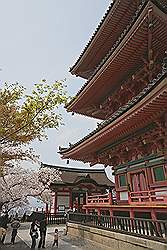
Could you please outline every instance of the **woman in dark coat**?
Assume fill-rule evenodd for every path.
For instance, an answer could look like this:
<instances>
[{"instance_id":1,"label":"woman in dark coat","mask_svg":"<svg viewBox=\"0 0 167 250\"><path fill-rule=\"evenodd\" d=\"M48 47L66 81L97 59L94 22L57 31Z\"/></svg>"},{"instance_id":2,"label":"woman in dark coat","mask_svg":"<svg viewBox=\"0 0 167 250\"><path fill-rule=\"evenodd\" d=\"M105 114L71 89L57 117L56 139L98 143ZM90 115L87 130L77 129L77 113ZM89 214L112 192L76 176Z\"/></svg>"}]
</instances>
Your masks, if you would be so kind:
<instances>
[{"instance_id":1,"label":"woman in dark coat","mask_svg":"<svg viewBox=\"0 0 167 250\"><path fill-rule=\"evenodd\" d=\"M40 224L39 228L40 234L40 238L39 242L38 249L40 249L42 245L42 248L45 248L45 240L46 236L47 224L45 219L41 221Z\"/></svg>"},{"instance_id":2,"label":"woman in dark coat","mask_svg":"<svg viewBox=\"0 0 167 250\"><path fill-rule=\"evenodd\" d=\"M35 249L36 244L36 240L38 237L38 228L39 226L37 221L36 220L32 222L30 229L30 233L32 240L32 242L31 249Z\"/></svg>"}]
</instances>

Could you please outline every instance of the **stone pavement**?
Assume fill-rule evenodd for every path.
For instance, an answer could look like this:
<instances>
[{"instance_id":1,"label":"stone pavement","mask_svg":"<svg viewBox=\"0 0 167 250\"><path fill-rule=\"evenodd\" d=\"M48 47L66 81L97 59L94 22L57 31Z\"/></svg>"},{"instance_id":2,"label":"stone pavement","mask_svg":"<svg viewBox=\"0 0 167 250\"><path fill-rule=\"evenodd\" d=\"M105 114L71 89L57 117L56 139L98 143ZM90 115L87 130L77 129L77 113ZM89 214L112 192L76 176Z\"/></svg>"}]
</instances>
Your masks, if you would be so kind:
<instances>
[{"instance_id":1,"label":"stone pavement","mask_svg":"<svg viewBox=\"0 0 167 250\"><path fill-rule=\"evenodd\" d=\"M79 239L78 238L72 239L68 236L64 235L64 232L65 226L60 226L55 225L51 226L48 226L47 230L46 243L46 250L52 250L57 249L56 247L52 247L54 231L55 228L58 228L60 237L59 240L59 245L58 249L63 250L91 250L104 250L106 249L102 246L98 246L98 247L87 241ZM8 233L6 237L5 244L4 246L0 246L0 249L5 250L10 250L8 249L17 250L21 250L30 249L31 243L31 238L29 234L30 223L23 223L18 231L18 235L16 239L16 244L11 246L10 241L10 237L11 233L10 226L8 232ZM36 249L37 249L39 238L37 241Z\"/></svg>"},{"instance_id":2,"label":"stone pavement","mask_svg":"<svg viewBox=\"0 0 167 250\"><path fill-rule=\"evenodd\" d=\"M16 237L16 241L14 245L13 246L10 242L11 238L11 230L9 227L9 229L6 236L5 240L5 244L4 245L0 245L0 249L3 250L26 250L31 249L18 237Z\"/></svg>"}]
</instances>

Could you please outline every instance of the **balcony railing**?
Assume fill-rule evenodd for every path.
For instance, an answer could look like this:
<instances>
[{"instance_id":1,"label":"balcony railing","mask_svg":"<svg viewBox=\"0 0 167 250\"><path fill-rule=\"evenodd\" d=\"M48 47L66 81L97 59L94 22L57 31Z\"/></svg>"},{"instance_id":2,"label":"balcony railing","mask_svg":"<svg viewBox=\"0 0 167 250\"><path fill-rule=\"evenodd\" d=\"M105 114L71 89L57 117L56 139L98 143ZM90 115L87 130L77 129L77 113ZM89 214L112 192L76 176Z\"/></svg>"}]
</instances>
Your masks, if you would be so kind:
<instances>
[{"instance_id":1,"label":"balcony railing","mask_svg":"<svg viewBox=\"0 0 167 250\"><path fill-rule=\"evenodd\" d=\"M101 195L97 195L89 196L88 195L86 205L90 205L103 204L112 204L112 200L110 194L105 194Z\"/></svg>"},{"instance_id":2,"label":"balcony railing","mask_svg":"<svg viewBox=\"0 0 167 250\"><path fill-rule=\"evenodd\" d=\"M71 222L79 223L85 225L104 229L114 231L120 232L133 235L140 237L148 238L160 241L167 242L167 221L159 220L155 221L148 219L131 219L127 217L122 217L112 216L114 217L106 216L101 216L90 214L69 213L68 216L68 221Z\"/></svg>"},{"instance_id":3,"label":"balcony railing","mask_svg":"<svg viewBox=\"0 0 167 250\"><path fill-rule=\"evenodd\" d=\"M137 204L149 203L162 204L167 204L167 189L159 190L161 189L156 189L154 190L141 191L135 192L130 192L129 195L129 203L132 204L136 203Z\"/></svg>"},{"instance_id":4,"label":"balcony railing","mask_svg":"<svg viewBox=\"0 0 167 250\"><path fill-rule=\"evenodd\" d=\"M138 204L144 205L145 203L148 204L167 204L167 188L165 189L159 189L142 191L134 192L129 192L128 195L128 201L125 202L128 204ZM110 193L108 194L98 195L88 196L87 198L86 205L93 206L105 205L120 204L121 202L121 200L116 200L116 198L111 196L113 195Z\"/></svg>"}]
</instances>

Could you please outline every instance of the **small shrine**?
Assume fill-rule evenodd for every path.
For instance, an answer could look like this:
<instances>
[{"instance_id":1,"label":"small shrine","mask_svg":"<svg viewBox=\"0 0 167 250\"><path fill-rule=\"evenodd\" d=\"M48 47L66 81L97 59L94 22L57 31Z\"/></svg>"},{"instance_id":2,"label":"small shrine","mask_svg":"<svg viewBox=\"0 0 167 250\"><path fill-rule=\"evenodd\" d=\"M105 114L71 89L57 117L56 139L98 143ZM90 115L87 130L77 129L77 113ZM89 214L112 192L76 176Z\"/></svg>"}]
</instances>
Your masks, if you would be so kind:
<instances>
[{"instance_id":1,"label":"small shrine","mask_svg":"<svg viewBox=\"0 0 167 250\"><path fill-rule=\"evenodd\" d=\"M84 212L84 205L86 205L87 198L90 194L91 196L100 195L104 198L108 189L112 196L112 191L114 188L114 183L107 178L106 174L104 169L100 169L79 168L59 166L54 166L46 164L43 164L44 167L54 168L59 170L61 173L61 182L51 183L51 190L53 191L52 198L52 204L50 208L47 208L47 211L55 214L71 210L80 212Z\"/></svg>"}]
</instances>

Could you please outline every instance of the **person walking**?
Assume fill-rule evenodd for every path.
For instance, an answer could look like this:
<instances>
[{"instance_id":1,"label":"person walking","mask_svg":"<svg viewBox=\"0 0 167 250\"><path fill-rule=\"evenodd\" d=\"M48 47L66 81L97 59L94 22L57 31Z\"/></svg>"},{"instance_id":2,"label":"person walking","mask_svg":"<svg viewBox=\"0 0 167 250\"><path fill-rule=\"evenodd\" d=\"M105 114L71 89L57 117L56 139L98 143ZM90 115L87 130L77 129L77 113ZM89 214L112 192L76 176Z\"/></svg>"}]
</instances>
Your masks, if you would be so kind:
<instances>
[{"instance_id":1,"label":"person walking","mask_svg":"<svg viewBox=\"0 0 167 250\"><path fill-rule=\"evenodd\" d=\"M31 249L35 249L36 243L36 241L38 237L38 226L39 228L38 221L36 220L31 223L30 231L30 235L32 239L32 242Z\"/></svg>"},{"instance_id":2,"label":"person walking","mask_svg":"<svg viewBox=\"0 0 167 250\"><path fill-rule=\"evenodd\" d=\"M4 243L7 231L8 225L7 226L8 222L8 215L6 212L6 214L2 216L0 221L0 225L1 231L0 229L1 233L1 237L0 241L3 245Z\"/></svg>"},{"instance_id":3,"label":"person walking","mask_svg":"<svg viewBox=\"0 0 167 250\"><path fill-rule=\"evenodd\" d=\"M20 226L20 223L17 217L15 220L14 218L14 220L11 224L12 229L11 242L13 245L15 243L15 239L17 234L17 231Z\"/></svg>"},{"instance_id":4,"label":"person walking","mask_svg":"<svg viewBox=\"0 0 167 250\"><path fill-rule=\"evenodd\" d=\"M38 246L38 249L40 249L42 245L42 248L45 248L45 242L46 234L47 226L46 219L45 219L41 221L39 227L40 234L40 238Z\"/></svg>"},{"instance_id":5,"label":"person walking","mask_svg":"<svg viewBox=\"0 0 167 250\"><path fill-rule=\"evenodd\" d=\"M55 245L55 243L58 249L58 237L59 239L58 229L55 229L54 237L54 241L52 247L56 246Z\"/></svg>"}]
</instances>

